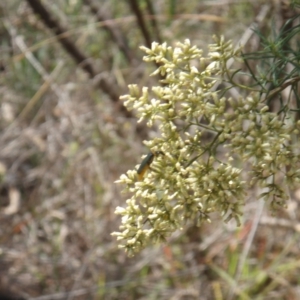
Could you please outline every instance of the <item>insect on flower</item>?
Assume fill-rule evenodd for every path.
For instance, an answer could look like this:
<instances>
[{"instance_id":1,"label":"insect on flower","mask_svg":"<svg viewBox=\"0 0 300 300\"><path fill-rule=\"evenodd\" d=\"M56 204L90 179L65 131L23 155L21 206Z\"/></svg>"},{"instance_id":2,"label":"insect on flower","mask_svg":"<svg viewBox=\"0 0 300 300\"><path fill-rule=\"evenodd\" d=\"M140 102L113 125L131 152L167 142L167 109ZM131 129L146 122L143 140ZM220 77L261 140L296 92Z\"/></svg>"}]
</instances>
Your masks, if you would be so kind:
<instances>
[{"instance_id":1,"label":"insect on flower","mask_svg":"<svg viewBox=\"0 0 300 300\"><path fill-rule=\"evenodd\" d=\"M155 156L162 155L166 155L161 151L157 151L153 152L150 152L143 160L137 171L138 176L138 180L141 181L144 177L145 174L150 167L150 166L153 161Z\"/></svg>"}]
</instances>

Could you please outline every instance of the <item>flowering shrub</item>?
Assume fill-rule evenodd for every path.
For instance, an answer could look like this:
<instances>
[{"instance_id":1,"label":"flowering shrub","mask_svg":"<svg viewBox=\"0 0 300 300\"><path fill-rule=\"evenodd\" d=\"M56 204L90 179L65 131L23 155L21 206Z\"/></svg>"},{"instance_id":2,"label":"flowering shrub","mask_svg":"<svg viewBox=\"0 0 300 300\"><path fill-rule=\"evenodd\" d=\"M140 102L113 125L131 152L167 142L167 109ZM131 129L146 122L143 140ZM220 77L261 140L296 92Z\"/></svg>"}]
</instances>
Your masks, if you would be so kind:
<instances>
[{"instance_id":1,"label":"flowering shrub","mask_svg":"<svg viewBox=\"0 0 300 300\"><path fill-rule=\"evenodd\" d=\"M284 205L289 197L288 188L298 183L300 178L299 163L299 150L293 148L293 141L299 132L299 122L293 121L292 113L288 108L280 113L270 112L265 100L260 93L234 83L233 76L238 72L227 68L228 61L239 57L240 49L235 50L231 43L215 36L215 44L209 46L208 56L204 57L202 51L187 40L173 48L165 43L161 45L153 43L151 49L141 47L146 53L145 62L156 61L160 66L152 75L160 74L164 77L162 86L153 87L150 91L146 86L140 91L137 85L129 85L129 94L121 97L129 110L134 110L140 121L145 119L149 127L155 126L161 135L145 143L153 153L159 151L165 154L154 157L151 167L142 180L138 181L137 170L131 170L121 176L117 182L125 185L124 192L128 192L132 195L126 202L126 207L117 207L116 214L122 215L122 224L119 232L114 232L122 248L131 256L138 252L149 244L163 241L175 231L183 227L187 221L193 221L199 224L204 221L209 221L210 212L219 212L227 222L233 218L239 223L247 190L256 183L266 190L261 196L270 201L272 209ZM234 99L226 96L230 87L236 87L246 95Z\"/></svg>"}]
</instances>

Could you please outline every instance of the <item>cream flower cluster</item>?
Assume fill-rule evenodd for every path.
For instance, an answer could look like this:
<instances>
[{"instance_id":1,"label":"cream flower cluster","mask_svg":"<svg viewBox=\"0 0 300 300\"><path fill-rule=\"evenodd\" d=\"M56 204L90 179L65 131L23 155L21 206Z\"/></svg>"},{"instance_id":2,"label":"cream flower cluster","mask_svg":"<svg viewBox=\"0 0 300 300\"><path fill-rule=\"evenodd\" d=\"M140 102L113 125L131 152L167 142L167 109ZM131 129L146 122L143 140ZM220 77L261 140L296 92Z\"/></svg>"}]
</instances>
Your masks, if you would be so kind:
<instances>
[{"instance_id":1,"label":"cream flower cluster","mask_svg":"<svg viewBox=\"0 0 300 300\"><path fill-rule=\"evenodd\" d=\"M137 85L129 85L129 94L121 97L129 110L134 110L140 121L146 120L149 127L156 126L160 133L160 137L144 142L154 154L157 150L164 154L155 156L150 169L139 182L136 169L123 174L117 182L125 185L124 191L131 195L124 207L117 207L116 214L123 216L120 231L112 233L131 257L149 244L164 241L176 230L180 229L188 222L200 223L209 220L209 213L218 211L227 221L233 218L239 223L247 189L255 183L269 190L261 196L271 200L272 206L283 205L288 197L287 185L293 185L299 182L299 153L292 146L293 139L298 133L299 124L292 121L289 111L279 114L271 113L257 93L247 91L247 96L234 99L225 97L231 75L236 71L227 69L228 60L239 56L239 49L235 51L233 45L222 37L215 38L215 44L209 46L209 54L203 58L203 51L191 45L189 39L175 47L153 43L151 49L141 47L146 53L145 61L149 62L154 61L160 65L152 75L163 75L162 86L139 89ZM226 83L226 88L215 89L216 84ZM242 180L242 174L247 181Z\"/></svg>"}]
</instances>

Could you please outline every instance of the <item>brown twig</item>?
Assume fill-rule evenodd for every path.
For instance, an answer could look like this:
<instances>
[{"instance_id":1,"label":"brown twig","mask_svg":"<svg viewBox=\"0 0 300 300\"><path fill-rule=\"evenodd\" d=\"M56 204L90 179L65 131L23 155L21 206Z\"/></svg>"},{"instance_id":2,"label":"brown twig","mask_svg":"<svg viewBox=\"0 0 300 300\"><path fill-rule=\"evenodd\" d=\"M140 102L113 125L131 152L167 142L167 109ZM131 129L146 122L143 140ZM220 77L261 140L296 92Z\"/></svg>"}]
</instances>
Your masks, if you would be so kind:
<instances>
[{"instance_id":1,"label":"brown twig","mask_svg":"<svg viewBox=\"0 0 300 300\"><path fill-rule=\"evenodd\" d=\"M115 42L130 64L133 60L133 56L126 39L124 34L121 32L120 28L115 25L111 24L111 22L106 22L104 21L108 21L112 19L108 14L100 10L94 2L93 0L84 0L84 3L89 7L91 11L96 17L99 22L103 22L103 28L108 32L111 37Z\"/></svg>"},{"instance_id":2,"label":"brown twig","mask_svg":"<svg viewBox=\"0 0 300 300\"><path fill-rule=\"evenodd\" d=\"M138 24L141 31L145 40L146 46L149 48L151 48L151 37L146 25L145 19L141 10L139 6L138 1L134 0L130 0L128 1L131 8L137 19Z\"/></svg>"},{"instance_id":3,"label":"brown twig","mask_svg":"<svg viewBox=\"0 0 300 300\"><path fill-rule=\"evenodd\" d=\"M153 6L153 2L149 0L146 0L147 7L150 14L151 15L153 16L150 20L151 23L158 43L162 43L162 40L160 35L158 26L155 15L156 15Z\"/></svg>"},{"instance_id":4,"label":"brown twig","mask_svg":"<svg viewBox=\"0 0 300 300\"><path fill-rule=\"evenodd\" d=\"M282 85L270 91L268 95L267 95L263 101L268 101L282 91L289 86L290 86L300 81L300 76L296 76L291 78L290 79L285 81Z\"/></svg>"},{"instance_id":5,"label":"brown twig","mask_svg":"<svg viewBox=\"0 0 300 300\"><path fill-rule=\"evenodd\" d=\"M91 78L95 77L96 73L91 62L88 59L78 48L73 41L68 38L64 36L62 37L60 36L59 41L64 48L70 55L79 66L85 71L86 71ZM57 36L61 35L69 30L63 27L58 21L53 18L51 14L41 2L40 0L26 0L34 12L36 14L40 16L42 21L44 22L46 26L52 30L55 34ZM102 79L99 83L99 88L101 88L105 93L109 95L114 102L119 102L119 95L115 91L115 87L110 84L106 79Z\"/></svg>"},{"instance_id":6,"label":"brown twig","mask_svg":"<svg viewBox=\"0 0 300 300\"><path fill-rule=\"evenodd\" d=\"M152 40L149 32L147 28L145 20L146 18L140 8L138 4L138 1L134 0L129 0L129 3L132 10L136 16L138 24L143 35L145 40L146 46L149 48L151 48ZM155 65L158 69L161 65L162 64L155 62L154 62ZM159 75L160 79L164 79L166 77L161 74ZM155 20L153 19L156 19L152 17L151 19Z\"/></svg>"}]
</instances>

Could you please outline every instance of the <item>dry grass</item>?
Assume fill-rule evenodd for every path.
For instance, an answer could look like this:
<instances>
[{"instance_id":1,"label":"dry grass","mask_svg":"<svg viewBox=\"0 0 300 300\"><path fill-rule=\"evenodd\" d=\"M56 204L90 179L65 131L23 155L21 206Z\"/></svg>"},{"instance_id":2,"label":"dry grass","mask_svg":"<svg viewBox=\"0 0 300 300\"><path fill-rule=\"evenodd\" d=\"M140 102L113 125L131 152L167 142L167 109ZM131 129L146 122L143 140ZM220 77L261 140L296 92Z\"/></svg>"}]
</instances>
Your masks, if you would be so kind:
<instances>
[{"instance_id":1,"label":"dry grass","mask_svg":"<svg viewBox=\"0 0 300 300\"><path fill-rule=\"evenodd\" d=\"M33 14L26 1L15 1L0 4L1 21L0 32L2 40L0 47L1 58L0 91L1 114L0 123L0 286L29 299L273 299L300 299L299 278L299 219L297 198L290 203L295 206L273 218L268 217L263 204L255 199L256 190L246 200L245 215L242 227L237 229L234 223L223 225L219 216L213 216L213 223L199 228L190 225L172 237L166 245L147 249L134 258L129 259L117 246L110 233L118 228L119 220L114 214L114 208L124 201L114 181L124 172L139 163L141 155L148 151L143 147L142 140L156 133L137 125L133 115L128 115L103 89L101 82L105 79L117 95L125 94L127 84L152 85L155 79L147 77L150 72L141 61L142 54L138 49L144 42L132 12L126 2L104 1L101 12L111 12L111 21L100 22L87 6L78 1L56 1L46 4L50 11L68 30L68 36L85 55L96 71L94 78L84 72L80 63L75 63L46 26ZM154 1L160 37L170 43L187 38L204 49L213 34L221 34L238 42L253 22L258 22L263 27L269 25L271 11L276 12L276 1L190 1L188 5L178 2L174 16L169 14L173 1ZM133 58L130 62L124 57L118 45L102 27L108 24L116 25L127 40ZM250 35L246 41L248 49L256 47L256 39ZM270 2L266 14L262 12L264 2Z\"/></svg>"}]
</instances>

